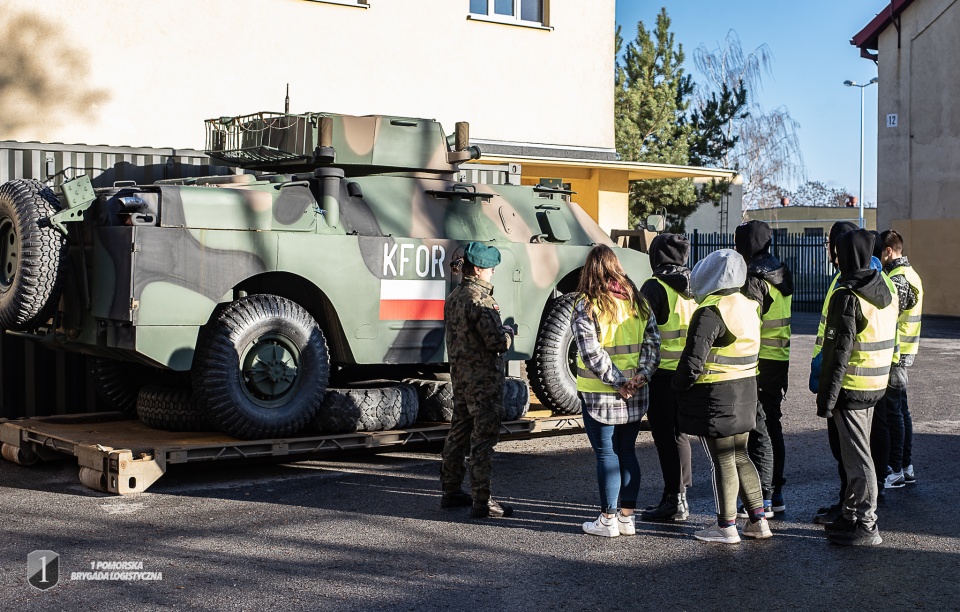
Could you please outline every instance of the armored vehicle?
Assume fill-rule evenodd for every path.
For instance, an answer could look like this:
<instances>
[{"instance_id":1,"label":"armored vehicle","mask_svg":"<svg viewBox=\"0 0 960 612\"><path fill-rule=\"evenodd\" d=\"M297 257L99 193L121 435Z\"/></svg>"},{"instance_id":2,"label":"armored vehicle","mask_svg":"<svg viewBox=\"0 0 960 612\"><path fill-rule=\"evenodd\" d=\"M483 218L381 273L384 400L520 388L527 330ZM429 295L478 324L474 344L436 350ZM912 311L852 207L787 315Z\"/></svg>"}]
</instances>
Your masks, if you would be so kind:
<instances>
[{"instance_id":1,"label":"armored vehicle","mask_svg":"<svg viewBox=\"0 0 960 612\"><path fill-rule=\"evenodd\" d=\"M207 154L237 167L237 174L162 181L148 185L121 184L94 190L86 176L64 183L59 195L36 180L17 179L0 186L0 328L50 346L91 355L100 391L118 409L132 411L138 401L142 419L172 428L210 426L239 438L287 437L313 421L335 394L332 383L369 379L443 381L446 368L442 303L459 278L450 266L468 241L486 241L503 253L493 281L504 321L516 329L515 344L506 359L526 362L529 382L545 407L568 415L579 411L571 365L575 349L570 328L571 296L587 253L594 244L615 244L561 187L459 183L459 164L479 158L463 122L449 138L435 120L388 116L354 116L326 113L260 113L207 120ZM621 262L638 285L650 274L646 256L635 250L617 248ZM350 385L339 397L362 403L392 387L388 382ZM416 416L406 411L390 424L403 427ZM421 392L435 398L444 393L421 383Z\"/></svg>"}]
</instances>

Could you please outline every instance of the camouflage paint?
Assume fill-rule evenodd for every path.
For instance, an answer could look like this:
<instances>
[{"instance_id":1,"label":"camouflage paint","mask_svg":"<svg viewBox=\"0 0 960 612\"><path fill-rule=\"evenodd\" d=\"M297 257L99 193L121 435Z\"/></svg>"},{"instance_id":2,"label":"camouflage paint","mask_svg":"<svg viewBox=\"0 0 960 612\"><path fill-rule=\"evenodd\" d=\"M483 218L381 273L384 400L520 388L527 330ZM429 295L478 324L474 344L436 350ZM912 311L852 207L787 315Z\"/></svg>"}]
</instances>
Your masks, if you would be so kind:
<instances>
[{"instance_id":1,"label":"camouflage paint","mask_svg":"<svg viewBox=\"0 0 960 612\"><path fill-rule=\"evenodd\" d=\"M257 162L250 165L277 171L277 175L165 181L161 184L100 190L85 222L67 224L72 235L84 230L90 308L77 278L63 294L60 327L45 339L67 349L137 360L181 370L190 369L197 334L219 304L230 302L243 293L268 292L290 298L306 307L325 330L335 363L446 363L443 323L435 306L458 282L449 267L459 247L474 239L496 245L503 255L492 282L503 320L519 330L506 359L530 358L545 307L556 291L572 291L580 268L593 244L614 244L587 214L559 192L542 192L527 186L455 183L457 161L468 158L468 151L453 151L437 122L421 119L310 114L287 122L293 130L314 130L307 135L269 132L269 140L244 143L252 147L296 145L296 161ZM326 165L345 171L333 198L339 202L339 222L328 221L322 179L315 178L312 169ZM320 143L319 124L323 116L335 118L332 131L333 163L303 162ZM614 246L626 270L638 285L651 274L646 255ZM82 268L79 245L71 250L73 269Z\"/></svg>"}]
</instances>

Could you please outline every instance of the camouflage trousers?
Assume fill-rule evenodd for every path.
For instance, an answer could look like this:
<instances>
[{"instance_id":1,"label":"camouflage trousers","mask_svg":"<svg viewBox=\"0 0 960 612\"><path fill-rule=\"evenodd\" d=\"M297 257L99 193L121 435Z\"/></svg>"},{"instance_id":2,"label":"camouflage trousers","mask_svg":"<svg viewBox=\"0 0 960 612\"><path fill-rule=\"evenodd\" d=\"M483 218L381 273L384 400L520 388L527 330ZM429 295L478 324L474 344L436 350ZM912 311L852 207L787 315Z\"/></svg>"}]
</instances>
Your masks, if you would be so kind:
<instances>
[{"instance_id":1,"label":"camouflage trousers","mask_svg":"<svg viewBox=\"0 0 960 612\"><path fill-rule=\"evenodd\" d=\"M442 452L441 481L443 491L454 491L459 490L466 474L465 457L469 454L469 461L471 491L474 503L485 503L490 497L492 459L494 448L498 441L501 422L502 405L498 406L496 402L486 398L478 401L471 401L458 396L455 387L452 423Z\"/></svg>"}]
</instances>

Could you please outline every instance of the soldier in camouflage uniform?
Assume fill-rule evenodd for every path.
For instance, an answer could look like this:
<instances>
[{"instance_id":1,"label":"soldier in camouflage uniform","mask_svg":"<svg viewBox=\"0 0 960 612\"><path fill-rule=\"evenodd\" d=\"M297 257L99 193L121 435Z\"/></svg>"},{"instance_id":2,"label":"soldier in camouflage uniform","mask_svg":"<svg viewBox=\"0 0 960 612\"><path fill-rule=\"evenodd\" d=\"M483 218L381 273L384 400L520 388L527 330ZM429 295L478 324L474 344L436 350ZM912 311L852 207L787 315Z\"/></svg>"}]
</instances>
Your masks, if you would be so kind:
<instances>
[{"instance_id":1,"label":"soldier in camouflage uniform","mask_svg":"<svg viewBox=\"0 0 960 612\"><path fill-rule=\"evenodd\" d=\"M500 262L501 256L498 248L471 241L465 248L461 284L452 291L446 300L444 310L446 338L454 395L454 408L451 427L442 454L441 480L443 492L441 506L445 508L472 504L471 516L475 518L509 516L513 509L490 498L490 486L493 449L497 442L503 413L504 383L504 364L502 355L512 345L513 329L502 324L498 306L493 297L492 270ZM466 470L463 461L469 450L472 497L460 489Z\"/></svg>"}]
</instances>

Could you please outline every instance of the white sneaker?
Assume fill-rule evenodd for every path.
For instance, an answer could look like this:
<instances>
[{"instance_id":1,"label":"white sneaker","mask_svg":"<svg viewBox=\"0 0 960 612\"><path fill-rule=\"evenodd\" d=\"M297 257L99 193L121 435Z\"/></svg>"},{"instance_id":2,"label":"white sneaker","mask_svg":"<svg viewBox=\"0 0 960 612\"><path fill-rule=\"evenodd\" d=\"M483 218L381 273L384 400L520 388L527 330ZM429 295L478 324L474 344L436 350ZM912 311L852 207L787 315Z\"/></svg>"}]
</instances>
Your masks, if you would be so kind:
<instances>
[{"instance_id":1,"label":"white sneaker","mask_svg":"<svg viewBox=\"0 0 960 612\"><path fill-rule=\"evenodd\" d=\"M716 542L732 544L737 543L741 541L736 525L721 528L715 520L714 522L705 529L694 532L694 537L699 540L710 542Z\"/></svg>"},{"instance_id":2,"label":"white sneaker","mask_svg":"<svg viewBox=\"0 0 960 612\"><path fill-rule=\"evenodd\" d=\"M887 489L901 488L905 486L906 482L903 470L896 472L891 472L885 477L884 488Z\"/></svg>"},{"instance_id":3,"label":"white sneaker","mask_svg":"<svg viewBox=\"0 0 960 612\"><path fill-rule=\"evenodd\" d=\"M905 484L915 484L916 480L913 465L911 464L903 468L903 472L905 480Z\"/></svg>"},{"instance_id":4,"label":"white sneaker","mask_svg":"<svg viewBox=\"0 0 960 612\"><path fill-rule=\"evenodd\" d=\"M772 531L770 530L768 522L766 518L762 518L755 523L748 520L742 531L742 536L758 539L762 539L772 537Z\"/></svg>"},{"instance_id":5,"label":"white sneaker","mask_svg":"<svg viewBox=\"0 0 960 612\"><path fill-rule=\"evenodd\" d=\"M618 527L616 518L607 519L601 514L595 521L583 523L583 529L585 533L592 535L604 537L616 537L620 535L620 531Z\"/></svg>"},{"instance_id":6,"label":"white sneaker","mask_svg":"<svg viewBox=\"0 0 960 612\"><path fill-rule=\"evenodd\" d=\"M616 518L620 535L636 535L635 520L635 514L631 514L630 516L625 516L618 512Z\"/></svg>"}]
</instances>

